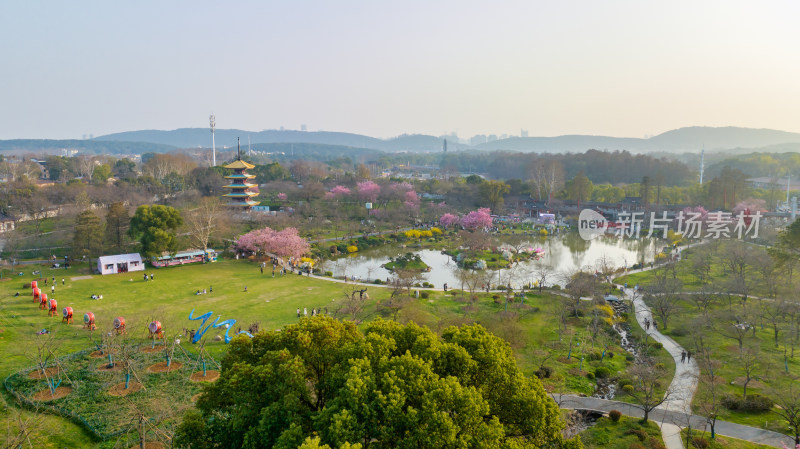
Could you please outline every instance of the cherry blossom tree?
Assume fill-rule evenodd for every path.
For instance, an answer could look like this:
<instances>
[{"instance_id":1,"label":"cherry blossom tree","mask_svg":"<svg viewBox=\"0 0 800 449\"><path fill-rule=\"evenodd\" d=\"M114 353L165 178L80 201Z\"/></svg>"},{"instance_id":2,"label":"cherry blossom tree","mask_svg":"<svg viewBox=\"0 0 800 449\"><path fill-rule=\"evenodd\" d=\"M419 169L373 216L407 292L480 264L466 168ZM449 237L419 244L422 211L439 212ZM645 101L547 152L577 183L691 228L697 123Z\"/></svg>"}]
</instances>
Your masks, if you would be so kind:
<instances>
[{"instance_id":1,"label":"cherry blossom tree","mask_svg":"<svg viewBox=\"0 0 800 449\"><path fill-rule=\"evenodd\" d=\"M276 231L267 226L265 228L252 231L239 237L234 245L240 250L258 253L270 253L280 257L299 257L310 252L310 246L306 240L300 237L296 228L290 227L284 229L280 231Z\"/></svg>"},{"instance_id":2,"label":"cherry blossom tree","mask_svg":"<svg viewBox=\"0 0 800 449\"><path fill-rule=\"evenodd\" d=\"M441 216L439 220L439 224L443 226L444 228L448 228L458 223L460 218L456 215L450 213L446 213Z\"/></svg>"},{"instance_id":3,"label":"cherry blossom tree","mask_svg":"<svg viewBox=\"0 0 800 449\"><path fill-rule=\"evenodd\" d=\"M766 201L759 199L748 198L736 204L732 211L733 215L737 215L741 212L745 212L745 214L754 214L757 212L766 212Z\"/></svg>"},{"instance_id":4,"label":"cherry blossom tree","mask_svg":"<svg viewBox=\"0 0 800 449\"><path fill-rule=\"evenodd\" d=\"M473 230L487 228L492 225L492 220L490 210L489 208L482 208L471 212L461 218L461 225L466 229Z\"/></svg>"},{"instance_id":5,"label":"cherry blossom tree","mask_svg":"<svg viewBox=\"0 0 800 449\"><path fill-rule=\"evenodd\" d=\"M363 200L371 202L375 202L377 198L381 191L381 187L376 183L372 181L365 181L357 183L357 190L359 197Z\"/></svg>"},{"instance_id":6,"label":"cherry blossom tree","mask_svg":"<svg viewBox=\"0 0 800 449\"><path fill-rule=\"evenodd\" d=\"M334 197L347 196L351 194L351 190L347 187L339 185L338 185L331 189L329 193L331 193Z\"/></svg>"},{"instance_id":7,"label":"cherry blossom tree","mask_svg":"<svg viewBox=\"0 0 800 449\"><path fill-rule=\"evenodd\" d=\"M286 193L285 193L282 192L277 194L277 199L281 201L285 201L288 197Z\"/></svg>"},{"instance_id":8,"label":"cherry blossom tree","mask_svg":"<svg viewBox=\"0 0 800 449\"><path fill-rule=\"evenodd\" d=\"M405 192L404 197L404 202L405 206L411 209L416 209L420 206L420 201L419 197L415 191L411 190Z\"/></svg>"}]
</instances>

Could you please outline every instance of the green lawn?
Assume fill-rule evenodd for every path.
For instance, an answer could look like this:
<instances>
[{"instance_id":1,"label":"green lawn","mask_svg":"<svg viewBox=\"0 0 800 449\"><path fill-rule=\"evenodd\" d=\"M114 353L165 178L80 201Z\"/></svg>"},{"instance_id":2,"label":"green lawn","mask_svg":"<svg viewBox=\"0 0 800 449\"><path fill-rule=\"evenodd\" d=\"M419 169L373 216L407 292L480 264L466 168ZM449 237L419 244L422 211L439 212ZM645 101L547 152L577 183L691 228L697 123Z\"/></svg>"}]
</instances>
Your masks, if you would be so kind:
<instances>
[{"instance_id":1,"label":"green lawn","mask_svg":"<svg viewBox=\"0 0 800 449\"><path fill-rule=\"evenodd\" d=\"M699 445L710 449L765 449L772 448L772 446L763 445L728 437L717 435L715 439L711 440L710 433L692 430L692 441L698 441ZM684 429L682 432L682 436L685 446L688 430L689 429ZM699 442L700 438L709 444L706 446ZM698 447L698 445L693 443L690 448Z\"/></svg>"},{"instance_id":2,"label":"green lawn","mask_svg":"<svg viewBox=\"0 0 800 449\"><path fill-rule=\"evenodd\" d=\"M61 342L60 353L66 355L92 346L91 333L81 327L83 314L89 311L95 313L98 329L93 335L96 342L102 332L110 332L114 316L125 316L131 337L145 342L147 334L145 327L152 319L160 319L168 336L175 336L187 329L197 329L201 322L188 320L189 312L194 308L195 316L211 311L222 320L237 319L234 329L258 322L262 329L278 329L297 320L296 309L327 308L332 315L353 286L294 275L272 277L268 270L261 276L257 264L246 261L223 260L212 264L146 270L156 276L153 281L143 281L141 272L76 279L88 275L88 265L62 270L44 269L43 276L55 276L58 282L55 294L60 309L68 305L75 309L75 325L61 324L61 317L49 317L33 303L28 289L22 287L33 279L31 271L40 267L24 266L25 274L0 282L0 352L5 356L0 368L0 377L4 378L32 364L26 354L37 331L47 327ZM570 319L568 331L562 334L560 345L557 323L550 311L557 298L548 293L527 295L524 303L512 303L505 312L504 298L484 295L473 302L462 296L433 292L426 298L408 300L398 308L384 307L389 303L390 289L371 287L366 292L371 296L357 316L366 320L382 315L403 322L411 320L439 331L450 325L478 322L510 342L524 372L530 376L543 361L554 371L542 382L551 390L592 394L595 382L589 378L599 366L606 366L613 376L623 375L629 363L615 333L592 341L587 326L591 315ZM45 414L39 435L47 435L39 447L96 447L82 429L64 419ZM208 351L218 358L225 349L225 343L213 341L213 337L222 333L218 328L207 332ZM15 419L15 410L0 411L0 423L5 429L8 421ZM197 347L183 338L181 345L192 355L197 355ZM672 359L662 350L659 355L666 365ZM212 288L214 292L196 296L195 291ZM606 357L601 361L603 344L608 344ZM91 300L91 294L103 295L103 300ZM61 285L61 278L66 278L66 285ZM44 291L50 292L50 281Z\"/></svg>"},{"instance_id":3,"label":"green lawn","mask_svg":"<svg viewBox=\"0 0 800 449\"><path fill-rule=\"evenodd\" d=\"M654 422L641 423L639 419L622 416L618 422L614 422L608 417L601 417L595 425L580 434L581 439L586 449L597 449L601 448L616 449L659 449L664 448L660 430Z\"/></svg>"}]
</instances>

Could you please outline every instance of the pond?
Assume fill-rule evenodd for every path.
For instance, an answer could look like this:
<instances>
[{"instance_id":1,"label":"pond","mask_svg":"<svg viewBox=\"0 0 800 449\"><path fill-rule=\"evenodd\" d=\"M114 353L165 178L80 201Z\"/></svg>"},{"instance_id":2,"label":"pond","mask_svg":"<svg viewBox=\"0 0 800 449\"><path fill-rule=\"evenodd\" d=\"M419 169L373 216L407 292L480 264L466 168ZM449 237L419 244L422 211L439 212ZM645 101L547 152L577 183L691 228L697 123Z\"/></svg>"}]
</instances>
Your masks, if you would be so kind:
<instances>
[{"instance_id":1,"label":"pond","mask_svg":"<svg viewBox=\"0 0 800 449\"><path fill-rule=\"evenodd\" d=\"M633 239L601 238L586 242L573 232L562 237L537 238L531 237L531 245L542 247L545 252L540 262L551 267L559 273L568 273L580 269L594 270L601 259L605 258L607 264L617 268L629 266L642 261L646 263L653 261L658 246L656 241L651 239ZM355 276L362 281L370 281L374 279L386 279L392 277L392 273L381 266L391 258L409 252L419 255L426 264L431 267L431 271L422 274L422 278L440 288L446 283L452 288L460 288L459 268L451 257L438 250L403 248L397 244L368 250L335 260L327 261L323 264L323 270L333 272L334 276ZM533 282L533 273L536 265L535 261L524 261L509 269L491 270L494 274L491 283L496 284L502 279L512 278L512 286L516 288ZM559 283L556 279L553 283Z\"/></svg>"}]
</instances>

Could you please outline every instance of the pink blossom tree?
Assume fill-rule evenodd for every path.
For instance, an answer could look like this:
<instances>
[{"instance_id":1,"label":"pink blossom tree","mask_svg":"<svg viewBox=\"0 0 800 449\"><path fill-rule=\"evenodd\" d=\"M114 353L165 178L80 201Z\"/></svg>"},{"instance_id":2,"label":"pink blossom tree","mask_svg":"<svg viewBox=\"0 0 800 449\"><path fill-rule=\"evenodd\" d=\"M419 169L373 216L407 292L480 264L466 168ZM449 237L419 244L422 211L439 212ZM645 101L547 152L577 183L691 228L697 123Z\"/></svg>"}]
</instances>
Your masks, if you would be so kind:
<instances>
[{"instance_id":1,"label":"pink blossom tree","mask_svg":"<svg viewBox=\"0 0 800 449\"><path fill-rule=\"evenodd\" d=\"M413 185L407 182L400 182L402 183L398 183L392 184L391 188L396 191L400 192L404 192L413 191L414 189Z\"/></svg>"},{"instance_id":2,"label":"pink blossom tree","mask_svg":"<svg viewBox=\"0 0 800 449\"><path fill-rule=\"evenodd\" d=\"M405 206L411 209L415 209L419 208L420 202L419 197L415 191L411 190L412 191L406 191L404 195L404 202Z\"/></svg>"},{"instance_id":3,"label":"pink blossom tree","mask_svg":"<svg viewBox=\"0 0 800 449\"><path fill-rule=\"evenodd\" d=\"M456 215L450 213L446 213L441 216L439 220L439 224L445 228L448 228L458 223L460 218Z\"/></svg>"},{"instance_id":4,"label":"pink blossom tree","mask_svg":"<svg viewBox=\"0 0 800 449\"><path fill-rule=\"evenodd\" d=\"M491 227L492 223L491 213L489 208L482 208L471 212L461 218L461 225L466 229L473 230Z\"/></svg>"},{"instance_id":5,"label":"pink blossom tree","mask_svg":"<svg viewBox=\"0 0 800 449\"><path fill-rule=\"evenodd\" d=\"M279 257L299 257L310 252L310 246L306 240L300 237L296 228L290 227L284 229L280 231L276 231L268 227L262 229L258 229L242 235L236 240L235 245L237 249L257 253L268 253L273 254Z\"/></svg>"},{"instance_id":6,"label":"pink blossom tree","mask_svg":"<svg viewBox=\"0 0 800 449\"><path fill-rule=\"evenodd\" d=\"M681 210L685 219L692 217L697 216L696 221L704 221L707 219L708 211L704 207L700 206L696 206L694 207L686 207Z\"/></svg>"},{"instance_id":7,"label":"pink blossom tree","mask_svg":"<svg viewBox=\"0 0 800 449\"><path fill-rule=\"evenodd\" d=\"M286 193L285 193L282 192L277 194L277 199L281 201L285 201L288 197Z\"/></svg>"},{"instance_id":8,"label":"pink blossom tree","mask_svg":"<svg viewBox=\"0 0 800 449\"><path fill-rule=\"evenodd\" d=\"M766 212L766 201L761 199L748 198L736 204L732 211L734 216L741 212L745 212L745 214L753 214L757 212Z\"/></svg>"},{"instance_id":9,"label":"pink blossom tree","mask_svg":"<svg viewBox=\"0 0 800 449\"><path fill-rule=\"evenodd\" d=\"M375 202L377 198L381 191L381 187L376 183L372 181L365 181L357 183L357 190L359 197L363 200L371 202Z\"/></svg>"},{"instance_id":10,"label":"pink blossom tree","mask_svg":"<svg viewBox=\"0 0 800 449\"><path fill-rule=\"evenodd\" d=\"M329 193L330 193L335 197L347 196L351 194L351 190L347 187L339 185L338 185L331 189Z\"/></svg>"}]
</instances>

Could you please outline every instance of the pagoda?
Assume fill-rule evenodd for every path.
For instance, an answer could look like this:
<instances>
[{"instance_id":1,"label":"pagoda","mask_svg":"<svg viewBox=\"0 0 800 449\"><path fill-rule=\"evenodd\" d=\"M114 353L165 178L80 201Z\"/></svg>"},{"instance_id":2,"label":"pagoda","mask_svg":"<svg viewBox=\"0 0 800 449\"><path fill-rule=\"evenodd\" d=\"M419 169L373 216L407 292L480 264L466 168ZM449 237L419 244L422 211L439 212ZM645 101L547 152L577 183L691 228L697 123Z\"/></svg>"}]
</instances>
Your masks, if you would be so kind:
<instances>
[{"instance_id":1,"label":"pagoda","mask_svg":"<svg viewBox=\"0 0 800 449\"><path fill-rule=\"evenodd\" d=\"M257 204L252 198L259 194L248 189L257 186L249 181L257 176L249 174L245 170L255 168L254 165L241 160L240 153L241 152L237 151L237 160L225 166L226 169L232 169L234 173L224 177L231 180L231 184L225 186L222 188L231 189L230 193L222 195L230 199L228 206L241 207L248 209Z\"/></svg>"}]
</instances>

